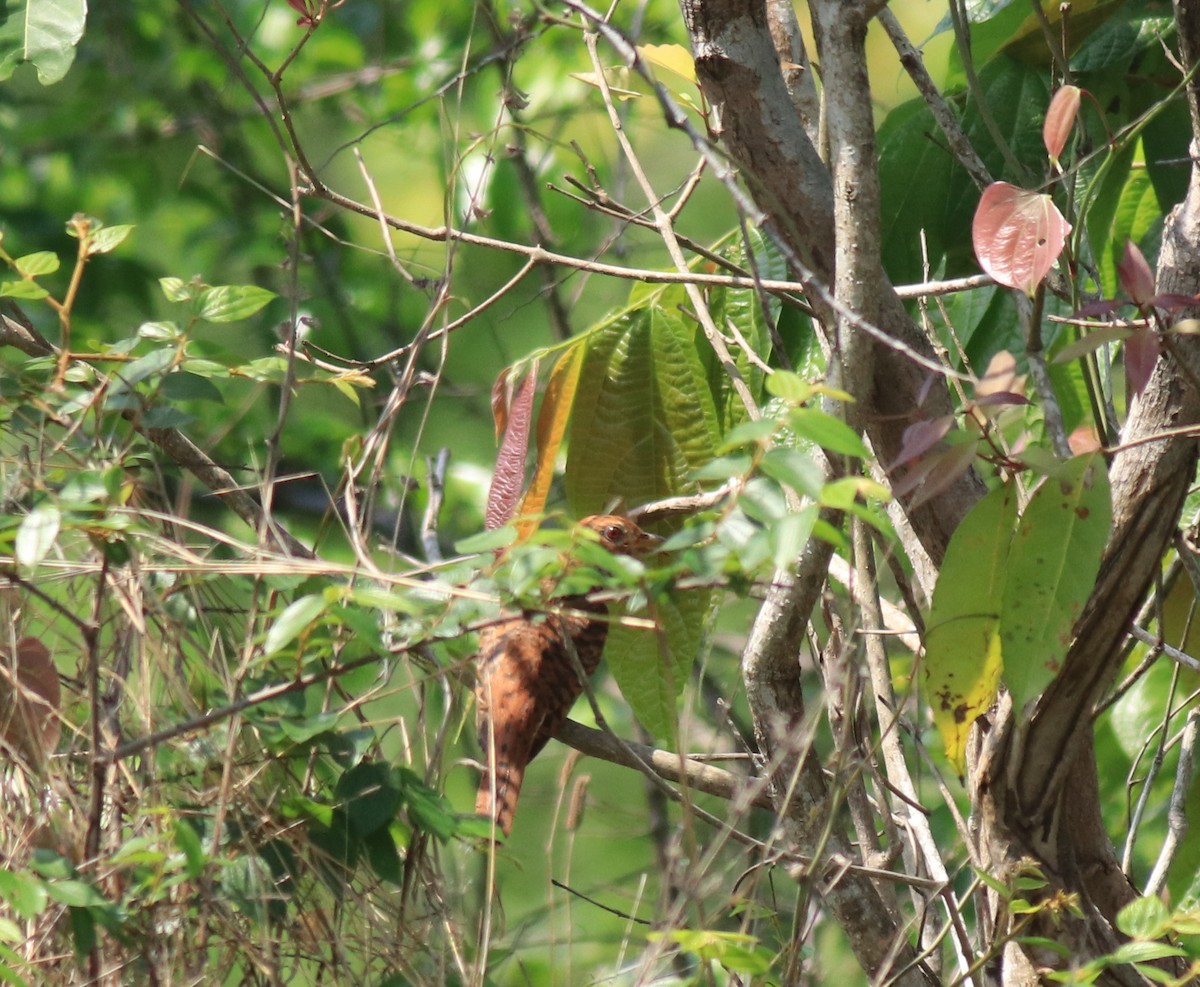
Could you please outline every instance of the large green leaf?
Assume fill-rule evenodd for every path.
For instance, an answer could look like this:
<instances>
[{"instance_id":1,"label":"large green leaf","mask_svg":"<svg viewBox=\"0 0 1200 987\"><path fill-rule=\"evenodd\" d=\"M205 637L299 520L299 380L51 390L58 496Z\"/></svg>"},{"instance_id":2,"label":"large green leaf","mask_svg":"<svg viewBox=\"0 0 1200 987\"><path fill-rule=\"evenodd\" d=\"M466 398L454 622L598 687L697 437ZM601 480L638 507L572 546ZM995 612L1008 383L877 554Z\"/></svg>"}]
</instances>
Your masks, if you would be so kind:
<instances>
[{"instance_id":1,"label":"large green leaf","mask_svg":"<svg viewBox=\"0 0 1200 987\"><path fill-rule=\"evenodd\" d=\"M1000 631L1004 664L1004 678L1018 710L1035 698L1056 675L1072 639L1073 628L1094 585L1111 524L1111 506L1108 480L1103 456L1094 453L1069 460L1034 493L1019 522L1010 550L1001 608Z\"/></svg>"},{"instance_id":2,"label":"large green leaf","mask_svg":"<svg viewBox=\"0 0 1200 987\"><path fill-rule=\"evenodd\" d=\"M935 272L939 269L949 244L965 235L970 208L947 210L947 191L955 164L953 159L933 136L938 129L924 100L915 99L892 109L880 127L878 137L879 169L882 202L881 217L883 262L890 278L897 283L920 281L927 261ZM922 175L922 181L913 181L913 175Z\"/></svg>"},{"instance_id":3,"label":"large green leaf","mask_svg":"<svg viewBox=\"0 0 1200 987\"><path fill-rule=\"evenodd\" d=\"M1000 635L1000 602L1004 587L1009 548L1017 518L1017 495L1011 484L993 490L971 509L952 535L935 590L927 621L924 673L934 720L942 738L947 757L962 774L966 741L971 723L991 705L997 692L1001 668Z\"/></svg>"},{"instance_id":4,"label":"large green leaf","mask_svg":"<svg viewBox=\"0 0 1200 987\"><path fill-rule=\"evenodd\" d=\"M778 319L781 303L773 296L768 296L766 313L760 293L752 289L714 288L709 295L709 305L714 322L724 333L735 328L745 346L736 340L730 347L736 370L756 397L762 394L765 375L758 361L766 362L772 350L769 322ZM748 231L750 253L741 238L722 251L722 255L749 272L756 272L759 278L783 280L787 277L787 263L771 242L763 237L759 231L752 229ZM746 412L742 401L734 389L728 372L702 334L697 328L696 338L702 359L706 366L715 403L724 431L744 419Z\"/></svg>"},{"instance_id":5,"label":"large green leaf","mask_svg":"<svg viewBox=\"0 0 1200 987\"><path fill-rule=\"evenodd\" d=\"M683 592L657 602L653 611L661 629L657 632L614 624L610 628L605 655L613 676L638 720L647 730L658 738L673 741L676 734L676 701L687 681L700 646L703 628L710 605L710 590Z\"/></svg>"},{"instance_id":6,"label":"large green leaf","mask_svg":"<svg viewBox=\"0 0 1200 987\"><path fill-rule=\"evenodd\" d=\"M34 65L40 83L50 85L61 80L70 68L75 56L75 47L83 35L87 9L86 0L12 0L0 7L0 81L8 79L19 63L29 62Z\"/></svg>"},{"instance_id":7,"label":"large green leaf","mask_svg":"<svg viewBox=\"0 0 1200 987\"><path fill-rule=\"evenodd\" d=\"M1127 238L1138 244L1160 220L1162 215L1158 203L1158 199L1149 176L1144 169L1134 168L1122 187L1112 215L1111 230L1106 245L1107 249L1097 253L1096 260L1103 291L1108 298L1118 294L1117 262L1123 254Z\"/></svg>"},{"instance_id":8,"label":"large green leaf","mask_svg":"<svg viewBox=\"0 0 1200 987\"><path fill-rule=\"evenodd\" d=\"M677 493L684 486L688 472L710 459L720 437L717 416L705 371L696 348L693 331L676 312L653 306L619 315L589 336L572 409L565 491L572 510L579 515L596 513L615 503L634 504Z\"/></svg>"}]
</instances>

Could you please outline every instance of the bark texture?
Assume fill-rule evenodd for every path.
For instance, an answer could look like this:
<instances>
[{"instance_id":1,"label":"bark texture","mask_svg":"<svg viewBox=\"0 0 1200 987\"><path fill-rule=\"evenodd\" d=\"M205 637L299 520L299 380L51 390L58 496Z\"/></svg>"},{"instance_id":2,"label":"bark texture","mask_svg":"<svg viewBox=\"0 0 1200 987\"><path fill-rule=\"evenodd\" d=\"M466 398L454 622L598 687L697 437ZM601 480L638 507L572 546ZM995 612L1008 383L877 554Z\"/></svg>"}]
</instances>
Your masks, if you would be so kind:
<instances>
[{"instance_id":1,"label":"bark texture","mask_svg":"<svg viewBox=\"0 0 1200 987\"><path fill-rule=\"evenodd\" d=\"M856 416L882 465L896 461L903 430L917 418L951 413L950 395L910 354L933 355L879 267L878 193L862 45L867 5L827 0L811 2L825 95L828 166L809 135L816 132L796 89L796 43L778 12L760 0L681 0L702 87L719 115L719 135L771 226L806 268L796 273L835 290L814 293L814 305L840 378L856 399ZM1091 724L1093 709L1114 680L1125 635L1176 530L1181 506L1196 467L1196 442L1176 430L1200 423L1200 339L1175 336L1129 416L1110 467L1114 524L1097 583L1061 672L1026 723L1003 701L976 742L971 783L980 862L1003 880L1033 860L1051 881L1046 896L1062 891L1078 896L1084 914L1057 927L1031 930L1068 943L1078 959L1110 952L1119 941L1112 918L1137 892L1121 870L1101 819ZM795 573L780 573L759 614L743 659L743 674L761 748L776 781L774 794L786 837L800 853L847 851L841 824L815 825L813 815L830 802L811 750L795 739L805 735L798 657L805 627L823 584L829 552L810 546ZM826 903L841 923L867 973L875 980L932 977L912 956L903 935L869 882L825 888ZM1193 166L1190 192L1166 225L1158 278L1159 291L1192 294L1200 289L1200 181ZM925 505L902 504L920 551L938 565L954 529L982 492L978 479L970 473ZM1007 942L1014 925L994 901L986 950L997 950L983 980L1008 984L1038 983L1038 966L1059 961ZM1200 15L1187 0L1175 0L1183 59L1189 67L1200 47ZM883 328L899 345L888 345L863 332L863 320ZM1200 102L1194 80L1189 92L1194 130L1200 135ZM1106 973L1111 983L1143 982L1128 968Z\"/></svg>"}]
</instances>

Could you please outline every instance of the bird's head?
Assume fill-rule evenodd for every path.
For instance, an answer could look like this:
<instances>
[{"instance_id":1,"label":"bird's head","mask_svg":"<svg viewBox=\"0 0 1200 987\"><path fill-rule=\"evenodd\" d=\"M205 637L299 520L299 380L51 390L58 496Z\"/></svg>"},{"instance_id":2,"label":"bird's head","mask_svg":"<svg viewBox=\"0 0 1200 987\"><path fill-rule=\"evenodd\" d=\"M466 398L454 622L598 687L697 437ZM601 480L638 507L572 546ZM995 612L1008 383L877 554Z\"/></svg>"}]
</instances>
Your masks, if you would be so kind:
<instances>
[{"instance_id":1,"label":"bird's head","mask_svg":"<svg viewBox=\"0 0 1200 987\"><path fill-rule=\"evenodd\" d=\"M635 556L640 556L655 551L661 546L663 539L657 536L642 530L638 525L626 518L616 515L597 515L584 518L579 522L580 526L594 532L603 546L611 553Z\"/></svg>"}]
</instances>

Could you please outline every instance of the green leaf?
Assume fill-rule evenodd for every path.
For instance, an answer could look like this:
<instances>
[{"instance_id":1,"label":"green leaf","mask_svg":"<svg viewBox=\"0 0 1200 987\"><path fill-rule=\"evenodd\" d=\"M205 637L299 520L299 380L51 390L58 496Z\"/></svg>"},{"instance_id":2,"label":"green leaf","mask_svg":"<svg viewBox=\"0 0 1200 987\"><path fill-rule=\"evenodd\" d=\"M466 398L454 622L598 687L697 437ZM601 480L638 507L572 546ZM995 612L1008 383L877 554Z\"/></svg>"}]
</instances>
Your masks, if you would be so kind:
<instances>
[{"instance_id":1,"label":"green leaf","mask_svg":"<svg viewBox=\"0 0 1200 987\"><path fill-rule=\"evenodd\" d=\"M172 366L178 355L177 351L173 348L167 347L149 353L120 368L115 375L127 390L148 377L158 375ZM121 388L116 388L113 393L119 393Z\"/></svg>"},{"instance_id":2,"label":"green leaf","mask_svg":"<svg viewBox=\"0 0 1200 987\"><path fill-rule=\"evenodd\" d=\"M25 300L37 300L48 297L49 293L45 288L30 280L0 282L0 297L7 297Z\"/></svg>"},{"instance_id":3,"label":"green leaf","mask_svg":"<svg viewBox=\"0 0 1200 987\"><path fill-rule=\"evenodd\" d=\"M794 372L778 370L767 379L766 388L769 394L791 404L799 405L804 403L810 399L814 392L814 386Z\"/></svg>"},{"instance_id":4,"label":"green leaf","mask_svg":"<svg viewBox=\"0 0 1200 987\"><path fill-rule=\"evenodd\" d=\"M18 529L15 541L15 557L22 566L35 566L42 561L53 545L61 526L61 513L54 505L43 505L30 512L22 521Z\"/></svg>"},{"instance_id":5,"label":"green leaf","mask_svg":"<svg viewBox=\"0 0 1200 987\"><path fill-rule=\"evenodd\" d=\"M296 744L303 744L314 738L331 730L336 724L339 718L339 712L330 710L294 719L283 719L278 722L279 727L283 734L292 742Z\"/></svg>"},{"instance_id":6,"label":"green leaf","mask_svg":"<svg viewBox=\"0 0 1200 987\"><path fill-rule=\"evenodd\" d=\"M572 510L580 516L599 512L613 502L640 503L680 492L691 470L709 461L720 438L717 417L706 373L697 352L694 332L677 313L653 307L622 313L589 334L572 409L565 488Z\"/></svg>"},{"instance_id":7,"label":"green leaf","mask_svg":"<svg viewBox=\"0 0 1200 987\"><path fill-rule=\"evenodd\" d=\"M403 871L395 839L389 829L385 827L371 833L362 840L370 867L380 879L399 886L403 879Z\"/></svg>"},{"instance_id":8,"label":"green leaf","mask_svg":"<svg viewBox=\"0 0 1200 987\"><path fill-rule=\"evenodd\" d=\"M1073 628L1093 587L1111 524L1111 506L1108 480L1103 457L1097 453L1070 459L1034 493L1016 529L1011 548L1001 606L1000 630L1005 678L1017 710L1039 695L1058 672L1071 641Z\"/></svg>"},{"instance_id":9,"label":"green leaf","mask_svg":"<svg viewBox=\"0 0 1200 987\"><path fill-rule=\"evenodd\" d=\"M861 439L846 423L818 408L801 407L793 410L789 417L790 425L798 437L808 440L831 452L863 459L869 458L869 453Z\"/></svg>"},{"instance_id":10,"label":"green leaf","mask_svg":"<svg viewBox=\"0 0 1200 987\"><path fill-rule=\"evenodd\" d=\"M95 917L89 909L84 907L73 906L68 908L68 912L75 952L77 957L81 958L92 952L97 942Z\"/></svg>"},{"instance_id":11,"label":"green leaf","mask_svg":"<svg viewBox=\"0 0 1200 987\"><path fill-rule=\"evenodd\" d=\"M91 232L88 237L87 254L92 255L110 252L122 243L133 229L133 225L126 224L100 228Z\"/></svg>"},{"instance_id":12,"label":"green leaf","mask_svg":"<svg viewBox=\"0 0 1200 987\"><path fill-rule=\"evenodd\" d=\"M328 604L324 594L313 594L299 598L288 606L273 623L267 635L264 645L264 653L270 655L280 651L297 637L315 620L324 612Z\"/></svg>"},{"instance_id":13,"label":"green leaf","mask_svg":"<svg viewBox=\"0 0 1200 987\"><path fill-rule=\"evenodd\" d=\"M75 56L75 47L82 37L86 18L86 0L10 0L5 4L4 16L0 21L0 81L9 79L18 64L29 61L35 67L39 82L44 86L59 82L70 68Z\"/></svg>"},{"instance_id":14,"label":"green leaf","mask_svg":"<svg viewBox=\"0 0 1200 987\"><path fill-rule=\"evenodd\" d=\"M73 879L48 882L46 886L47 893L52 900L72 907L83 908L105 906L108 901L93 887L84 881Z\"/></svg>"},{"instance_id":15,"label":"green leaf","mask_svg":"<svg viewBox=\"0 0 1200 987\"><path fill-rule=\"evenodd\" d=\"M253 285L244 286L219 286L206 289L200 296L199 317L213 323L227 323L247 318L260 310L276 297L275 292Z\"/></svg>"},{"instance_id":16,"label":"green leaf","mask_svg":"<svg viewBox=\"0 0 1200 987\"><path fill-rule=\"evenodd\" d=\"M204 852L200 836L190 823L183 819L178 819L174 828L174 840L176 845L183 854L186 866L186 872L189 878L194 879L198 878L203 871L207 858Z\"/></svg>"},{"instance_id":17,"label":"green leaf","mask_svg":"<svg viewBox=\"0 0 1200 987\"><path fill-rule=\"evenodd\" d=\"M1141 168L1133 168L1121 190L1113 211L1106 250L1096 255L1102 288L1108 296L1116 295L1118 287L1117 263L1120 259L1127 239L1139 244L1162 219L1162 212L1152 183L1146 171Z\"/></svg>"},{"instance_id":18,"label":"green leaf","mask_svg":"<svg viewBox=\"0 0 1200 987\"><path fill-rule=\"evenodd\" d=\"M710 606L710 591L687 591L656 601L653 612L662 629L660 633L644 629L627 627L615 622L610 627L604 653L614 678L637 718L649 732L660 738L673 740L676 734L677 700L687 682L700 647L702 631Z\"/></svg>"},{"instance_id":19,"label":"green leaf","mask_svg":"<svg viewBox=\"0 0 1200 987\"><path fill-rule=\"evenodd\" d=\"M423 783L415 773L405 768L397 768L396 777L401 787L410 822L444 842L453 836L457 830L457 818L444 798Z\"/></svg>"},{"instance_id":20,"label":"green leaf","mask_svg":"<svg viewBox=\"0 0 1200 987\"><path fill-rule=\"evenodd\" d=\"M1116 920L1117 928L1131 938L1147 940L1161 937L1169 926L1170 914L1165 904L1157 896L1142 896L1124 906L1119 910Z\"/></svg>"},{"instance_id":21,"label":"green leaf","mask_svg":"<svg viewBox=\"0 0 1200 987\"><path fill-rule=\"evenodd\" d=\"M15 259L14 266L23 277L36 277L51 273L58 270L60 266L59 258L55 253L48 251L39 251Z\"/></svg>"},{"instance_id":22,"label":"green leaf","mask_svg":"<svg viewBox=\"0 0 1200 987\"><path fill-rule=\"evenodd\" d=\"M1185 950L1167 943L1141 941L1122 943L1112 954L1112 960L1116 963L1124 963L1147 962L1170 957L1181 957L1186 955Z\"/></svg>"},{"instance_id":23,"label":"green leaf","mask_svg":"<svg viewBox=\"0 0 1200 987\"><path fill-rule=\"evenodd\" d=\"M181 335L181 331L177 323L171 321L144 322L138 328L137 333L140 337L157 341L176 341Z\"/></svg>"},{"instance_id":24,"label":"green leaf","mask_svg":"<svg viewBox=\"0 0 1200 987\"><path fill-rule=\"evenodd\" d=\"M961 775L964 770L965 747L970 726L991 704L997 692L1001 668L999 601L1006 581L1006 565L1017 517L1017 495L1011 484L997 488L979 501L959 524L951 538L934 592L927 625L924 672L929 702L949 760Z\"/></svg>"},{"instance_id":25,"label":"green leaf","mask_svg":"<svg viewBox=\"0 0 1200 987\"><path fill-rule=\"evenodd\" d=\"M821 494L821 488L824 484L824 471L811 456L797 449L769 449L759 465L764 475L792 487L794 491L815 501Z\"/></svg>"},{"instance_id":26,"label":"green leaf","mask_svg":"<svg viewBox=\"0 0 1200 987\"><path fill-rule=\"evenodd\" d=\"M269 899L274 897L273 878L266 862L256 855L242 855L229 862L221 872L220 889L242 912L259 921L266 919Z\"/></svg>"},{"instance_id":27,"label":"green leaf","mask_svg":"<svg viewBox=\"0 0 1200 987\"><path fill-rule=\"evenodd\" d=\"M218 404L224 404L224 398L221 392L208 378L181 370L169 374L163 377L160 388L162 396L173 401L187 400L212 402Z\"/></svg>"},{"instance_id":28,"label":"green leaf","mask_svg":"<svg viewBox=\"0 0 1200 987\"><path fill-rule=\"evenodd\" d=\"M173 302L181 302L188 301L196 297L197 293L201 288L194 282L186 282L177 277L164 277L159 279L159 284L167 300Z\"/></svg>"},{"instance_id":29,"label":"green leaf","mask_svg":"<svg viewBox=\"0 0 1200 987\"><path fill-rule=\"evenodd\" d=\"M878 136L879 177L882 194L881 213L882 255L889 277L896 283L920 281L928 263L934 273L938 270L949 247L964 228L959 216L969 216L973 201L956 214L950 209L947 194L951 187L953 159L931 135L939 131L924 100L918 98L896 107L889 112L880 126ZM913 175L921 175L921 181L912 181Z\"/></svg>"},{"instance_id":30,"label":"green leaf","mask_svg":"<svg viewBox=\"0 0 1200 987\"><path fill-rule=\"evenodd\" d=\"M0 869L0 897L9 904L18 917L29 920L40 914L46 907L48 900L45 884L39 879L24 873Z\"/></svg>"},{"instance_id":31,"label":"green leaf","mask_svg":"<svg viewBox=\"0 0 1200 987\"><path fill-rule=\"evenodd\" d=\"M456 542L454 547L456 552L461 555L472 555L507 547L513 543L516 538L517 533L514 528L507 526L489 531L485 531L475 535L469 536Z\"/></svg>"},{"instance_id":32,"label":"green leaf","mask_svg":"<svg viewBox=\"0 0 1200 987\"><path fill-rule=\"evenodd\" d=\"M345 772L339 779L335 791L335 797L341 801L351 830L360 838L365 837L387 827L395 817L401 803L401 793L390 766L382 762L365 762Z\"/></svg>"},{"instance_id":33,"label":"green leaf","mask_svg":"<svg viewBox=\"0 0 1200 987\"><path fill-rule=\"evenodd\" d=\"M761 294L753 289L715 288L710 291L710 308L714 323L724 331L735 330L737 334L729 347L736 370L756 400L761 397L765 374L762 367L769 359L772 348L768 322L777 318L781 303L773 296L768 296L769 312L764 316ZM773 244L756 229L749 228L745 240L738 238L722 251L722 255L749 272L756 272L763 279L783 279L787 277L786 263ZM696 342L709 377L714 402L723 430L744 419L747 413L743 401L734 389L730 375L706 340L697 333Z\"/></svg>"}]
</instances>

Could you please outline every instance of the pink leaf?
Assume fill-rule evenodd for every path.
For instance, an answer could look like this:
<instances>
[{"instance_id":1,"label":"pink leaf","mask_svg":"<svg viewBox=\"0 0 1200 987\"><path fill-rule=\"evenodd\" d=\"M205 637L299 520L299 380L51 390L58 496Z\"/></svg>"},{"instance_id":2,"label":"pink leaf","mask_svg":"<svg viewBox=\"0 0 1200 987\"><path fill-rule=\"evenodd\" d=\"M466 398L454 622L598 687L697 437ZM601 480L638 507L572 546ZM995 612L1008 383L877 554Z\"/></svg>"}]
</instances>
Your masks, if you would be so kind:
<instances>
[{"instance_id":1,"label":"pink leaf","mask_svg":"<svg viewBox=\"0 0 1200 987\"><path fill-rule=\"evenodd\" d=\"M1051 160L1057 164L1064 148L1077 115L1081 99L1082 90L1072 84L1061 87L1055 94L1048 108L1043 128L1043 141Z\"/></svg>"},{"instance_id":2,"label":"pink leaf","mask_svg":"<svg viewBox=\"0 0 1200 987\"><path fill-rule=\"evenodd\" d=\"M973 220L972 241L978 258L985 271L999 283L1032 294L1053 265L1061 252L1071 228L1048 195L1031 192L1003 182L996 182L984 191Z\"/></svg>"},{"instance_id":3,"label":"pink leaf","mask_svg":"<svg viewBox=\"0 0 1200 987\"><path fill-rule=\"evenodd\" d=\"M1098 434L1094 426L1089 424L1080 424L1068 437L1068 445L1073 455L1082 455L1087 453L1100 451L1102 447Z\"/></svg>"},{"instance_id":4,"label":"pink leaf","mask_svg":"<svg viewBox=\"0 0 1200 987\"><path fill-rule=\"evenodd\" d=\"M503 437L497 458L485 512L485 529L490 530L501 527L511 519L524 487L526 463L532 419L532 410L537 381L537 360L519 387L507 411ZM492 391L495 398L498 387Z\"/></svg>"},{"instance_id":5,"label":"pink leaf","mask_svg":"<svg viewBox=\"0 0 1200 987\"><path fill-rule=\"evenodd\" d=\"M1140 308L1144 308L1151 304L1155 295L1155 281L1154 276L1142 252L1131 240L1127 239L1122 259L1117 263L1117 272L1120 283L1127 296Z\"/></svg>"}]
</instances>

